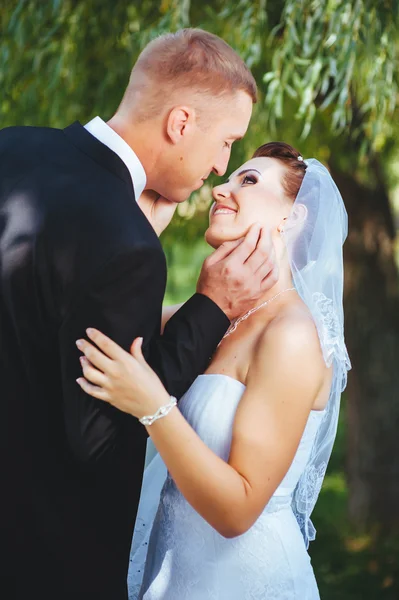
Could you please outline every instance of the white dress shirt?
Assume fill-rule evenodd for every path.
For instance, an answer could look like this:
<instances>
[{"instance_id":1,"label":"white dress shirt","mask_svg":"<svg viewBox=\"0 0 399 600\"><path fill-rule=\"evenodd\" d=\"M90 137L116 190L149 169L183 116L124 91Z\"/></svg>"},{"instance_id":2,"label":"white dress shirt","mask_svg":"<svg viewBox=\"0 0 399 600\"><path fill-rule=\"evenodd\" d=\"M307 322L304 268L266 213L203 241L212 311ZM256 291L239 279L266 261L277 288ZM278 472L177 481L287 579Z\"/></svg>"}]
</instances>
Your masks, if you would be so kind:
<instances>
[{"instance_id":1,"label":"white dress shirt","mask_svg":"<svg viewBox=\"0 0 399 600\"><path fill-rule=\"evenodd\" d=\"M119 156L129 170L132 180L136 201L138 200L145 187L147 179L143 166L135 153L122 137L120 136L98 116L85 125L85 129L101 142Z\"/></svg>"}]
</instances>

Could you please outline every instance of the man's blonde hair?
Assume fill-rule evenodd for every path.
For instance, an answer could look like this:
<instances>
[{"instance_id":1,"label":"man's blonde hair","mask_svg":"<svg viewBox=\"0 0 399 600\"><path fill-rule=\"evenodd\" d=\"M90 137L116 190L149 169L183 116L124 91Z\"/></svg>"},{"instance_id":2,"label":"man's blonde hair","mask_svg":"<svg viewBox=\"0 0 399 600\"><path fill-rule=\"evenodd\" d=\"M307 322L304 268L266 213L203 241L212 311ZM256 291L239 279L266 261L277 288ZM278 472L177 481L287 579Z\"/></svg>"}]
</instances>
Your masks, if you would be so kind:
<instances>
[{"instance_id":1,"label":"man's blonde hair","mask_svg":"<svg viewBox=\"0 0 399 600\"><path fill-rule=\"evenodd\" d=\"M160 114L165 106L166 100L184 90L199 96L209 96L209 98L218 98L241 91L246 92L255 104L257 100L257 87L254 77L240 56L222 39L215 35L200 29L187 28L174 33L164 34L149 43L140 55L132 71L128 87L122 100L121 107L131 103L135 95L139 94L141 101L135 103L135 115L141 120Z\"/></svg>"}]
</instances>

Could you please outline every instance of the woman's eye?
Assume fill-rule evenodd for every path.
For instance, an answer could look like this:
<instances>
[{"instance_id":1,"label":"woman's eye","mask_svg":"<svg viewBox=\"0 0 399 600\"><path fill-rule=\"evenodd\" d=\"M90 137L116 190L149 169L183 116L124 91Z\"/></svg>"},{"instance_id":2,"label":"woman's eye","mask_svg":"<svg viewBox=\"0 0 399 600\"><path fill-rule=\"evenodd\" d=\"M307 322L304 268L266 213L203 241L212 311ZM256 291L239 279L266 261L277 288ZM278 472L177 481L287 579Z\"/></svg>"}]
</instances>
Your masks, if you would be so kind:
<instances>
[{"instance_id":1,"label":"woman's eye","mask_svg":"<svg viewBox=\"0 0 399 600\"><path fill-rule=\"evenodd\" d=\"M229 149L231 148L231 144L227 142L225 142L224 145L224 147Z\"/></svg>"},{"instance_id":2,"label":"woman's eye","mask_svg":"<svg viewBox=\"0 0 399 600\"><path fill-rule=\"evenodd\" d=\"M256 178L253 176L245 175L242 182L244 184L256 184L257 182Z\"/></svg>"}]
</instances>

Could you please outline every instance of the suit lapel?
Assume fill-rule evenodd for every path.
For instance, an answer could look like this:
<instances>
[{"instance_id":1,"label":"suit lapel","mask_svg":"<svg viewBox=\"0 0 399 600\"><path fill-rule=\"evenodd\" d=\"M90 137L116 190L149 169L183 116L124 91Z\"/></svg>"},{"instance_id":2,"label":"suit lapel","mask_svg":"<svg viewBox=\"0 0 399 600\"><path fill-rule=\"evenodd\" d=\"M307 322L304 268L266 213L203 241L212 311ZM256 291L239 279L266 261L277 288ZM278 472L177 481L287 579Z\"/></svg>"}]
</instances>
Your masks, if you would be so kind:
<instances>
[{"instance_id":1,"label":"suit lapel","mask_svg":"<svg viewBox=\"0 0 399 600\"><path fill-rule=\"evenodd\" d=\"M88 155L100 165L111 172L119 178L126 182L134 198L135 198L134 190L130 173L125 164L118 155L98 140L85 129L80 122L77 121L72 124L63 130L65 134L72 143L83 152Z\"/></svg>"}]
</instances>

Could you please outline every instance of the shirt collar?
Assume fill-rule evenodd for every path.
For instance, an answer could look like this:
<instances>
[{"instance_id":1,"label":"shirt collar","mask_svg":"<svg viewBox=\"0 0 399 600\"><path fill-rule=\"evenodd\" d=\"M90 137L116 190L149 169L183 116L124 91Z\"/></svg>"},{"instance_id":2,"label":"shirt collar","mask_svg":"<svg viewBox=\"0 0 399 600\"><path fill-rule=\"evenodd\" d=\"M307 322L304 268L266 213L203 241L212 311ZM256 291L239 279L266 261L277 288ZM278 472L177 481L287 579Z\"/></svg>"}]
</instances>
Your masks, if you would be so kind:
<instances>
[{"instance_id":1,"label":"shirt collar","mask_svg":"<svg viewBox=\"0 0 399 600\"><path fill-rule=\"evenodd\" d=\"M99 117L97 116L85 125L85 129L101 142L118 155L120 159L124 162L130 173L133 185L136 201L138 200L145 187L147 179L145 171L142 164L135 153L125 140L120 136L108 125Z\"/></svg>"}]
</instances>

